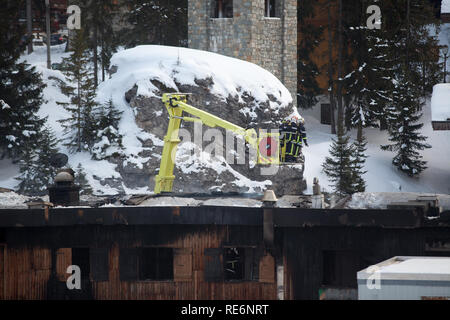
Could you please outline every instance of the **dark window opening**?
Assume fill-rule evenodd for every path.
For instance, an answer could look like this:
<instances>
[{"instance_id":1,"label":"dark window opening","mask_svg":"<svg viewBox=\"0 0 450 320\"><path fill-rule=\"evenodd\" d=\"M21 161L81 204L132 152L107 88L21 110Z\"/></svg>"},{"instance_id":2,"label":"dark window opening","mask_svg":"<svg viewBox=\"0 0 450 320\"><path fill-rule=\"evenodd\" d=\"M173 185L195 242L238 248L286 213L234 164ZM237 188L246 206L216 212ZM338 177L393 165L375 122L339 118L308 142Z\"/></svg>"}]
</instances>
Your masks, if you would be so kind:
<instances>
[{"instance_id":1,"label":"dark window opening","mask_svg":"<svg viewBox=\"0 0 450 320\"><path fill-rule=\"evenodd\" d=\"M4 243L6 242L6 238L4 229L0 229L0 243Z\"/></svg>"},{"instance_id":2,"label":"dark window opening","mask_svg":"<svg viewBox=\"0 0 450 320\"><path fill-rule=\"evenodd\" d=\"M265 17L276 17L276 0L265 0Z\"/></svg>"},{"instance_id":3,"label":"dark window opening","mask_svg":"<svg viewBox=\"0 0 450 320\"><path fill-rule=\"evenodd\" d=\"M357 288L357 272L362 270L364 266L361 259L357 253L350 251L323 251L323 274L322 283L324 286L344 288Z\"/></svg>"},{"instance_id":4,"label":"dark window opening","mask_svg":"<svg viewBox=\"0 0 450 320\"><path fill-rule=\"evenodd\" d=\"M233 0L214 0L213 3L213 18L233 18Z\"/></svg>"},{"instance_id":5,"label":"dark window opening","mask_svg":"<svg viewBox=\"0 0 450 320\"><path fill-rule=\"evenodd\" d=\"M86 280L84 279L89 279L90 271L90 253L89 248L72 248L72 265L75 265L79 267L81 272L81 279Z\"/></svg>"},{"instance_id":6,"label":"dark window opening","mask_svg":"<svg viewBox=\"0 0 450 320\"><path fill-rule=\"evenodd\" d=\"M224 248L224 277L226 281L235 280L245 280L245 250L242 248Z\"/></svg>"},{"instance_id":7,"label":"dark window opening","mask_svg":"<svg viewBox=\"0 0 450 320\"><path fill-rule=\"evenodd\" d=\"M140 257L139 274L139 280L173 280L173 248L142 248Z\"/></svg>"}]
</instances>

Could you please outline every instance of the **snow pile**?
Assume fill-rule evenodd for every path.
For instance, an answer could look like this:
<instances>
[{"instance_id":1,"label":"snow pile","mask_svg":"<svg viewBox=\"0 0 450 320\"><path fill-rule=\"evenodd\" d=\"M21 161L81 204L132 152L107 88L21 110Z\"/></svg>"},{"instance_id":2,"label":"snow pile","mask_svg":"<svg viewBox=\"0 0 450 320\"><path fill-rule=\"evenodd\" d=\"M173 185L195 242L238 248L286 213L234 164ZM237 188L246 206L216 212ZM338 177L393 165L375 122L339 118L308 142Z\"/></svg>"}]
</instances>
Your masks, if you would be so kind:
<instances>
[{"instance_id":1,"label":"snow pile","mask_svg":"<svg viewBox=\"0 0 450 320\"><path fill-rule=\"evenodd\" d=\"M108 81L101 86L99 92L100 99L107 99L111 96L130 90L134 85L138 86L138 95L149 97L154 96L157 88L151 84L150 80L156 79L169 88L177 89L176 83L187 85L196 85L195 80L202 79L213 79L213 84L211 90L213 94L221 96L224 100L230 96L238 96L241 101L244 93L251 94L256 100L261 102L269 100L269 94L282 103L280 107L284 107L293 101L290 93L276 77L264 69L254 64L244 61L209 52L185 48L151 45L137 47L117 53L111 58L111 65L118 67L117 73Z\"/></svg>"},{"instance_id":2,"label":"snow pile","mask_svg":"<svg viewBox=\"0 0 450 320\"><path fill-rule=\"evenodd\" d=\"M405 192L392 193L384 192L372 193L368 192L366 193L357 193L353 195L350 201L346 204L346 208L353 209L386 209L388 204L396 202L401 202L416 201L419 196L437 196L439 202L439 206L443 207L444 211L446 210L450 210L450 195L436 194L411 193Z\"/></svg>"},{"instance_id":3,"label":"snow pile","mask_svg":"<svg viewBox=\"0 0 450 320\"><path fill-rule=\"evenodd\" d=\"M0 193L0 209L10 208L11 209L26 209L28 208L26 204L25 203L30 200L30 198L26 196L20 195L14 192L8 192L4 193Z\"/></svg>"},{"instance_id":4,"label":"snow pile","mask_svg":"<svg viewBox=\"0 0 450 320\"><path fill-rule=\"evenodd\" d=\"M438 84L433 87L433 93L431 101L432 119L434 121L446 121L450 119L450 84L444 83L446 84Z\"/></svg>"}]
</instances>

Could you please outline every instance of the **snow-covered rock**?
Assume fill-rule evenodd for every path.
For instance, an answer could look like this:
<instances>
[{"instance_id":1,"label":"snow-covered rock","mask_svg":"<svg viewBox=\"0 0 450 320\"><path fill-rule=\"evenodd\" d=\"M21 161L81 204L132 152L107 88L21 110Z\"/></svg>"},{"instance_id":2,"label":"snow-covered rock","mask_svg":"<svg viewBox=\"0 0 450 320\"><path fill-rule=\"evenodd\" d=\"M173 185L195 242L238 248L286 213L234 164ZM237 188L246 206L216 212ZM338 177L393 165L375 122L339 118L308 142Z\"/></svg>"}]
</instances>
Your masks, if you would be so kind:
<instances>
[{"instance_id":1,"label":"snow-covered rock","mask_svg":"<svg viewBox=\"0 0 450 320\"><path fill-rule=\"evenodd\" d=\"M162 93L178 92L191 93L189 100L190 104L244 128L277 129L282 119L292 115L300 116L292 103L292 98L289 92L279 80L269 72L254 64L214 53L184 48L160 46L140 46L135 48L119 52L112 57L111 62L113 73L110 79L99 86L98 97L99 101L106 101L112 98L114 104L124 114L119 129L125 135L124 144L128 158L125 162L117 164L117 169L120 173L127 188L135 188L148 186L151 191L154 186L154 177L158 174L163 145L163 139L166 134L169 119L167 111L161 100ZM302 176L303 166L284 170L281 177L261 176L257 167L247 165L235 165L226 161L226 154L234 150L225 150L226 134L222 129L223 142L204 137L207 127L194 129L193 123L183 123L183 128L188 130L192 139L180 143L176 161L174 191L181 192L237 191L242 192L260 192L269 187L276 188L279 183L289 193L300 193L304 187ZM204 150L213 141L218 144L219 154L212 156ZM201 130L202 142L194 139L194 130ZM295 180L295 183L286 184L286 179Z\"/></svg>"}]
</instances>

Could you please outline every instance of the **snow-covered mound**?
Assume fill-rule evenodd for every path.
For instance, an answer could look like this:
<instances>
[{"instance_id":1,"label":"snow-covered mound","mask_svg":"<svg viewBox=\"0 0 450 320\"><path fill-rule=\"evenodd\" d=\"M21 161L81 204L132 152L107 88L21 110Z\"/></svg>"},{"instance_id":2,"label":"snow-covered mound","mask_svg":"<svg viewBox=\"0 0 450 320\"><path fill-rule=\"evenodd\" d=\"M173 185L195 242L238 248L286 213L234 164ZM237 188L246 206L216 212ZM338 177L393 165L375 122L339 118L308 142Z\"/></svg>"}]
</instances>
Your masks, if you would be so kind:
<instances>
[{"instance_id":1,"label":"snow-covered mound","mask_svg":"<svg viewBox=\"0 0 450 320\"><path fill-rule=\"evenodd\" d=\"M154 178L158 173L163 144L163 139L166 134L169 119L167 111L161 100L162 93L178 92L191 93L188 103L242 127L277 129L282 119L292 115L300 116L293 105L290 93L274 75L255 64L209 52L184 48L149 45L121 51L111 58L112 72L111 78L100 85L98 92L98 100L103 102L112 99L114 104L123 114L119 130L125 135L124 142L128 158L125 162L117 164L117 170L123 178L123 187L135 189L149 186L149 191L153 190ZM190 132L192 139L181 142L176 160L174 191L181 192L237 191L244 192L259 192L272 185L270 177L259 177L256 169L250 170L248 161L246 166L239 166L225 162L225 153L234 151L225 149L226 133L222 132L223 142L214 141L223 152L210 158L205 152L195 152L195 145L204 147L212 141L194 141L194 125L184 122L182 127ZM297 176L301 187L302 175L301 169ZM203 126L201 136L206 132L207 127ZM291 176L296 177L292 169Z\"/></svg>"},{"instance_id":2,"label":"snow-covered mound","mask_svg":"<svg viewBox=\"0 0 450 320\"><path fill-rule=\"evenodd\" d=\"M111 60L111 65L117 67L117 73L99 89L99 98L107 99L111 96L121 94L137 85L137 95L152 97L160 90L149 81L155 79L162 83L168 88L178 89L178 84L196 86L199 79L212 79L211 93L220 96L225 99L231 96L238 96L241 102L243 93L251 94L258 102L266 102L271 94L279 103L279 107L287 107L292 101L291 95L284 85L273 75L264 69L252 63L214 53L192 49L166 46L147 45L125 50L114 55Z\"/></svg>"}]
</instances>

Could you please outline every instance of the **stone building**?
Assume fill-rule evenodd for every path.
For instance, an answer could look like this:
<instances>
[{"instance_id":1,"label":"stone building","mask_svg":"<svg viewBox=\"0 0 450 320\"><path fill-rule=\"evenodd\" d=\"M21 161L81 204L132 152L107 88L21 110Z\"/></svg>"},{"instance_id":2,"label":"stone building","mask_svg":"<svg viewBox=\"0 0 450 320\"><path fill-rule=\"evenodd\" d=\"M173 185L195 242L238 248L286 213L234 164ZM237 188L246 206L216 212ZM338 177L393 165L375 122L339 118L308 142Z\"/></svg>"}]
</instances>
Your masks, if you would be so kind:
<instances>
[{"instance_id":1,"label":"stone building","mask_svg":"<svg viewBox=\"0 0 450 320\"><path fill-rule=\"evenodd\" d=\"M188 2L188 16L189 48L210 51L248 61L257 64L274 74L290 91L296 106L297 78L297 0L193 0Z\"/></svg>"}]
</instances>

